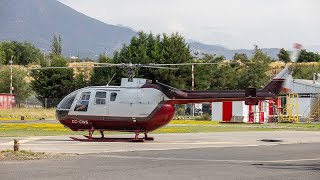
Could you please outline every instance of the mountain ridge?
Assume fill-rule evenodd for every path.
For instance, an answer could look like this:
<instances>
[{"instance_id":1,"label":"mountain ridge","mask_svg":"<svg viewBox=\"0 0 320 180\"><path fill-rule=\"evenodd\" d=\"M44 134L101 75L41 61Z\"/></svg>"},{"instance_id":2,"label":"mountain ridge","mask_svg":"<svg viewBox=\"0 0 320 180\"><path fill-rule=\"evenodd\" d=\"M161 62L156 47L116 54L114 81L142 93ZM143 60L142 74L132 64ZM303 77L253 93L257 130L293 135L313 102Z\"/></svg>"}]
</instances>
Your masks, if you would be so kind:
<instances>
[{"instance_id":1,"label":"mountain ridge","mask_svg":"<svg viewBox=\"0 0 320 180\"><path fill-rule=\"evenodd\" d=\"M5 25L0 30L0 41L10 41L12 40L22 42L27 41L32 43L47 53L51 50L51 41L54 33L61 34L63 54L67 56L75 56L95 58L98 54L107 52L108 55L112 54L115 50L119 50L124 43L129 43L132 38L137 32L124 25L111 25L88 16L75 10L68 6L56 0L0 0L0 22ZM210 45L194 41L188 43L191 50L209 54L223 55L228 59L232 59L234 53L246 53L248 57L251 57L253 50L231 50L218 45ZM277 58L276 54L280 51L276 48L270 49L263 49L263 51L273 58Z\"/></svg>"},{"instance_id":2,"label":"mountain ridge","mask_svg":"<svg viewBox=\"0 0 320 180\"><path fill-rule=\"evenodd\" d=\"M37 46L49 50L53 33L60 34L62 39L64 53L78 55L81 53L82 56L98 54L105 51L112 52L121 47L123 43L127 43L131 40L129 39L137 33L128 28L107 24L78 12L58 1L48 0L30 0L26 1L12 0L2 0L0 3L0 22L6 24L6 28L0 28L0 41L10 40L23 41L29 41L33 43ZM86 51L87 55L82 52Z\"/></svg>"}]
</instances>

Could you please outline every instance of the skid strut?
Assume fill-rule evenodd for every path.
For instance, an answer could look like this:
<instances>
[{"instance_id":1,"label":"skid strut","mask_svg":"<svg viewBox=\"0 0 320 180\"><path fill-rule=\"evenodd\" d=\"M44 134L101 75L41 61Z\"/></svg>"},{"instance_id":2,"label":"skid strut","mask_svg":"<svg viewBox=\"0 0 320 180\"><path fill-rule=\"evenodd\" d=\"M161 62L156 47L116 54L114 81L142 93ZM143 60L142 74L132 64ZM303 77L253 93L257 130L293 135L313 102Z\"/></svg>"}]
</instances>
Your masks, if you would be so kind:
<instances>
[{"instance_id":1,"label":"skid strut","mask_svg":"<svg viewBox=\"0 0 320 180\"><path fill-rule=\"evenodd\" d=\"M133 140L132 138L132 142L144 142L144 140L145 139L141 138L138 137L140 132L141 131L137 130L135 132L134 130L135 136Z\"/></svg>"},{"instance_id":2,"label":"skid strut","mask_svg":"<svg viewBox=\"0 0 320 180\"><path fill-rule=\"evenodd\" d=\"M144 139L149 141L153 141L155 139L152 137L148 137L147 132L143 134L145 135Z\"/></svg>"},{"instance_id":3,"label":"skid strut","mask_svg":"<svg viewBox=\"0 0 320 180\"><path fill-rule=\"evenodd\" d=\"M104 131L100 131L101 137L103 140L104 136Z\"/></svg>"},{"instance_id":4,"label":"skid strut","mask_svg":"<svg viewBox=\"0 0 320 180\"><path fill-rule=\"evenodd\" d=\"M92 136L94 131L94 127L92 127L90 131L89 129L89 137L88 138L89 140L93 140Z\"/></svg>"}]
</instances>

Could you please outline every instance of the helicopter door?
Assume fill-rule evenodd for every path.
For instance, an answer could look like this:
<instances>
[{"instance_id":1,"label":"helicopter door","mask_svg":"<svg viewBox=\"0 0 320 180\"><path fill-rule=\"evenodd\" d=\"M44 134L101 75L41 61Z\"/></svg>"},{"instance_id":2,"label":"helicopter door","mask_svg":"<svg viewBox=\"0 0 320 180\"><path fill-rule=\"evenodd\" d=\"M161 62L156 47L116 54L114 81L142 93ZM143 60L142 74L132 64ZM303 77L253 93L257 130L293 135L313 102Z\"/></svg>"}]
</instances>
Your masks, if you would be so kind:
<instances>
[{"instance_id":1,"label":"helicopter door","mask_svg":"<svg viewBox=\"0 0 320 180\"><path fill-rule=\"evenodd\" d=\"M108 116L109 106L108 108L109 101L108 103L107 97L109 93L106 91L96 91L94 101L93 103L92 114L105 117L107 114Z\"/></svg>"}]
</instances>

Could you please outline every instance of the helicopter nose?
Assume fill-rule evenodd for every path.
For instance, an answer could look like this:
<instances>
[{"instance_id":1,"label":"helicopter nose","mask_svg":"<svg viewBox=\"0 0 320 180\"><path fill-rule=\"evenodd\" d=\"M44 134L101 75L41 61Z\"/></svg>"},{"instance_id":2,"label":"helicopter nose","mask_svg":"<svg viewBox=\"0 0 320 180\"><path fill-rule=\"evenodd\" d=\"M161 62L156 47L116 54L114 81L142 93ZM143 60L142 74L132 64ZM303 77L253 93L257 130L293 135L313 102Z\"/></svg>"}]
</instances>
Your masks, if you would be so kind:
<instances>
[{"instance_id":1,"label":"helicopter nose","mask_svg":"<svg viewBox=\"0 0 320 180\"><path fill-rule=\"evenodd\" d=\"M59 109L61 110L57 109L56 112L56 117L59 121L60 120L66 119L69 112L69 110L64 110L66 109L63 110Z\"/></svg>"}]
</instances>

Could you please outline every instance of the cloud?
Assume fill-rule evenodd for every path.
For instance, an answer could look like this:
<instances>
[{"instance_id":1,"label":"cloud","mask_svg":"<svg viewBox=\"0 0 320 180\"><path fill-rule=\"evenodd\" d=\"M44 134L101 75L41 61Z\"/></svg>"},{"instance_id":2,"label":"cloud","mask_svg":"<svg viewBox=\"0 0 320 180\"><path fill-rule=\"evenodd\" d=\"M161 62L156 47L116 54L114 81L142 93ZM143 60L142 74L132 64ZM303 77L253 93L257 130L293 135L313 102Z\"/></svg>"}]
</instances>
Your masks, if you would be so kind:
<instances>
[{"instance_id":1,"label":"cloud","mask_svg":"<svg viewBox=\"0 0 320 180\"><path fill-rule=\"evenodd\" d=\"M171 23L173 24L169 24L168 27L168 32L173 33L177 32L181 34L184 34L185 30L185 27L180 23Z\"/></svg>"},{"instance_id":2,"label":"cloud","mask_svg":"<svg viewBox=\"0 0 320 180\"><path fill-rule=\"evenodd\" d=\"M319 0L258 0L200 0L196 1L192 0L121 0L114 1L104 0L58 0L85 14L98 19L106 23L115 24L121 24L132 27L133 29L156 33L169 33L178 32L187 39L192 39L212 44L221 44L230 48L252 48L252 44L257 44L261 47L291 47L292 42L300 42L306 45L317 45L320 41L318 34L320 30L320 11L317 9L320 4Z\"/></svg>"}]
</instances>

